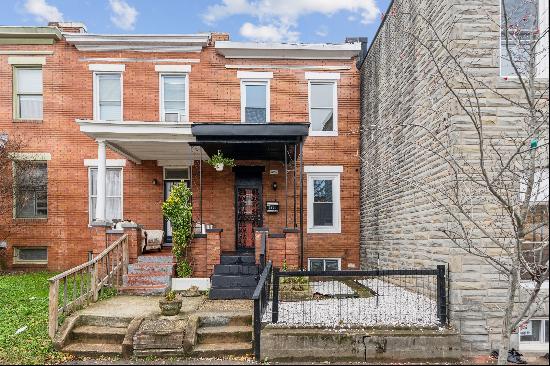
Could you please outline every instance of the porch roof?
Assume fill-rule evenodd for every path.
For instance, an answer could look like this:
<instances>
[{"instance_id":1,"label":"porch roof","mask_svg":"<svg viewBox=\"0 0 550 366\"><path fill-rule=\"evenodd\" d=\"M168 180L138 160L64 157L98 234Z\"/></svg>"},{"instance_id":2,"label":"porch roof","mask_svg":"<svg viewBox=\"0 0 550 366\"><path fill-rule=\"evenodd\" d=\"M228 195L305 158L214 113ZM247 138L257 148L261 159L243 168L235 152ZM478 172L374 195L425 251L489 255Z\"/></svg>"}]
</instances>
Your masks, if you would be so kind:
<instances>
[{"instance_id":1,"label":"porch roof","mask_svg":"<svg viewBox=\"0 0 550 366\"><path fill-rule=\"evenodd\" d=\"M191 129L196 141L190 144L202 147L209 156L220 150L227 156L237 160L272 160L283 161L285 156L285 145L289 146L300 143L307 137L309 130L309 123L284 123L264 123L260 124L242 123L196 123L192 125Z\"/></svg>"},{"instance_id":2,"label":"porch roof","mask_svg":"<svg viewBox=\"0 0 550 366\"><path fill-rule=\"evenodd\" d=\"M192 149L190 145L195 139L191 133L191 124L187 123L154 122L134 121L112 121L80 120L76 119L77 123L80 127L80 131L94 140L103 140L109 148L139 165L142 160L156 160L158 165L189 165L192 161L200 158L200 148Z\"/></svg>"}]
</instances>

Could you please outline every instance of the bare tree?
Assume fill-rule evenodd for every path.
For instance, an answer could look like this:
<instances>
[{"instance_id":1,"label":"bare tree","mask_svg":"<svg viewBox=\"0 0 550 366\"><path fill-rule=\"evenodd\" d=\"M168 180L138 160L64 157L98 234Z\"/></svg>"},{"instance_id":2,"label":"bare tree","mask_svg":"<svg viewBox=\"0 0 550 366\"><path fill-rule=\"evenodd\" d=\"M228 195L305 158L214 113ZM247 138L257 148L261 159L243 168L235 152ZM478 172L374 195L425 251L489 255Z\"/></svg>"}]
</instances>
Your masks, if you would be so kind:
<instances>
[{"instance_id":1,"label":"bare tree","mask_svg":"<svg viewBox=\"0 0 550 366\"><path fill-rule=\"evenodd\" d=\"M549 278L548 247L548 79L540 81L539 74L548 61L548 22L545 29L540 29L539 17L537 0L501 1L500 14L490 13L476 3L467 10L471 23L472 13L487 20L480 28L479 37L487 36L487 28L498 29L503 52L501 68L509 73L505 76L499 76L485 50L479 47L479 40L473 32L467 38L460 34L464 21L462 13L446 14L448 22L439 21L445 16L435 13L433 1L395 1L386 17L395 31L402 33L394 49L388 47L375 50L382 61L397 59L400 51L414 53L413 68L421 68L416 81L428 89L432 101L425 114L433 118L442 118L435 128L409 116L401 118L403 113L414 113L402 105L398 106L400 122L390 126L378 123L380 119L376 96L369 94L374 100L365 107L372 117L365 129L364 169L372 176L397 190L406 189L421 195L445 218L439 225L439 230L450 243L490 265L507 283L506 299L501 308L502 318L498 364L506 364L511 334L548 301L548 295L541 292L542 284ZM412 169L405 169L403 156L394 152L405 150L397 146L410 141L418 151L439 163L442 169L433 175ZM509 121L498 124L499 118L489 99L514 111ZM379 75L366 82L377 90L388 76ZM380 182L373 182L369 188L377 195ZM393 147L380 149L379 140ZM406 136L421 137L412 142ZM401 103L408 99L404 93Z\"/></svg>"}]
</instances>

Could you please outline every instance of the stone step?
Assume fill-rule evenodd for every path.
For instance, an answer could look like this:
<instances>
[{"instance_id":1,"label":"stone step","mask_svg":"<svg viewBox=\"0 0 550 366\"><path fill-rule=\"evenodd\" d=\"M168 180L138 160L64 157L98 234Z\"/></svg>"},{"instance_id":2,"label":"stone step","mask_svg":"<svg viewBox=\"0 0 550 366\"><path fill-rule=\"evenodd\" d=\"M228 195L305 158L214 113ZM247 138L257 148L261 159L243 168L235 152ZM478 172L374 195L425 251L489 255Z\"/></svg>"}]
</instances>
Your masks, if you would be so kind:
<instances>
[{"instance_id":1,"label":"stone step","mask_svg":"<svg viewBox=\"0 0 550 366\"><path fill-rule=\"evenodd\" d=\"M171 278L170 274L159 272L152 272L148 273L130 274L123 276L123 286L138 286L161 285L169 285L171 282Z\"/></svg>"},{"instance_id":2,"label":"stone step","mask_svg":"<svg viewBox=\"0 0 550 366\"><path fill-rule=\"evenodd\" d=\"M123 286L118 289L118 294L133 295L143 296L156 295L163 295L169 291L170 286L166 285L157 285L139 286Z\"/></svg>"},{"instance_id":3,"label":"stone step","mask_svg":"<svg viewBox=\"0 0 550 366\"><path fill-rule=\"evenodd\" d=\"M256 287L259 280L258 275L228 275L224 274L222 275L212 275L211 280L211 286L217 288L225 288L248 287Z\"/></svg>"},{"instance_id":4,"label":"stone step","mask_svg":"<svg viewBox=\"0 0 550 366\"><path fill-rule=\"evenodd\" d=\"M248 265L255 264L255 256L253 255L232 255L222 254L220 258L220 264L225 265L232 265L239 264Z\"/></svg>"},{"instance_id":5,"label":"stone step","mask_svg":"<svg viewBox=\"0 0 550 366\"><path fill-rule=\"evenodd\" d=\"M219 264L214 266L214 274L218 274L223 275L223 274L234 275L255 275L259 273L258 266L254 265L229 265Z\"/></svg>"},{"instance_id":6,"label":"stone step","mask_svg":"<svg viewBox=\"0 0 550 366\"><path fill-rule=\"evenodd\" d=\"M122 344L118 344L92 343L80 343L72 343L64 347L61 351L77 356L86 356L90 357L105 356L122 356Z\"/></svg>"},{"instance_id":7,"label":"stone step","mask_svg":"<svg viewBox=\"0 0 550 366\"><path fill-rule=\"evenodd\" d=\"M193 357L204 357L213 358L211 357L221 358L229 356L236 356L251 355L253 351L251 342L241 342L237 343L230 343L208 344L200 344L194 347L191 353Z\"/></svg>"},{"instance_id":8,"label":"stone step","mask_svg":"<svg viewBox=\"0 0 550 366\"><path fill-rule=\"evenodd\" d=\"M82 326L78 326L72 330L71 338L78 343L94 343L117 344L121 345L127 332L127 328L104 326L84 325Z\"/></svg>"},{"instance_id":9,"label":"stone step","mask_svg":"<svg viewBox=\"0 0 550 366\"><path fill-rule=\"evenodd\" d=\"M212 287L209 292L209 299L217 300L226 299L251 299L256 287L252 286L250 287L226 288L218 288Z\"/></svg>"},{"instance_id":10,"label":"stone step","mask_svg":"<svg viewBox=\"0 0 550 366\"><path fill-rule=\"evenodd\" d=\"M133 263L128 266L128 274L139 274L160 273L164 273L172 275L174 270L174 265L171 263L160 263L143 262L139 263Z\"/></svg>"},{"instance_id":11,"label":"stone step","mask_svg":"<svg viewBox=\"0 0 550 366\"><path fill-rule=\"evenodd\" d=\"M95 326L103 327L120 328L126 329L129 325L133 318L109 317L83 314L80 319L80 325Z\"/></svg>"},{"instance_id":12,"label":"stone step","mask_svg":"<svg viewBox=\"0 0 550 366\"><path fill-rule=\"evenodd\" d=\"M169 264L174 263L175 259L174 259L173 255L142 255L138 257L138 263L165 263Z\"/></svg>"},{"instance_id":13,"label":"stone step","mask_svg":"<svg viewBox=\"0 0 550 366\"><path fill-rule=\"evenodd\" d=\"M199 328L213 327L236 326L251 326L252 322L252 314L245 312L233 312L231 313L202 313L198 314L199 320Z\"/></svg>"},{"instance_id":14,"label":"stone step","mask_svg":"<svg viewBox=\"0 0 550 366\"><path fill-rule=\"evenodd\" d=\"M252 342L252 326L215 326L213 327L205 327L197 329L197 338L199 344L212 344L227 343Z\"/></svg>"}]
</instances>

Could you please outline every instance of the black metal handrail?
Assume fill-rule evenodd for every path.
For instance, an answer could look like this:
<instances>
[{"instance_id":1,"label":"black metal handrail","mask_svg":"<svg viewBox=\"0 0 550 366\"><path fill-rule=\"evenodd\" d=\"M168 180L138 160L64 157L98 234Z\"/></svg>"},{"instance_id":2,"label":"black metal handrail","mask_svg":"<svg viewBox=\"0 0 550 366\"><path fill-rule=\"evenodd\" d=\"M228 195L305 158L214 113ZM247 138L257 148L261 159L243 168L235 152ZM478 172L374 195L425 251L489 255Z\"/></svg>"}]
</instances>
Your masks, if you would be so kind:
<instances>
[{"instance_id":1,"label":"black metal handrail","mask_svg":"<svg viewBox=\"0 0 550 366\"><path fill-rule=\"evenodd\" d=\"M262 319L264 315L270 300L270 292L272 272L272 262L268 261L262 272L257 286L252 297L254 304L254 317L253 321L254 331L254 354L257 361L260 361L260 343Z\"/></svg>"}]
</instances>

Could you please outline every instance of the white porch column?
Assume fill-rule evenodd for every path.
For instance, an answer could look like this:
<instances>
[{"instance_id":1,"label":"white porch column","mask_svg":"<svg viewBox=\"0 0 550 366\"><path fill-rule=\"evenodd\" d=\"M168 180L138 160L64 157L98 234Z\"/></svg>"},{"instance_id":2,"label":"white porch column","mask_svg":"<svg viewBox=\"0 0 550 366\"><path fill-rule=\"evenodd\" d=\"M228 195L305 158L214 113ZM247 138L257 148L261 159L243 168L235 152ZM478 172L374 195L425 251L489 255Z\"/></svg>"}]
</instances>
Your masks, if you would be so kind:
<instances>
[{"instance_id":1,"label":"white porch column","mask_svg":"<svg viewBox=\"0 0 550 366\"><path fill-rule=\"evenodd\" d=\"M95 219L98 221L106 221L106 145L104 140L97 140L98 145L97 186L97 193Z\"/></svg>"}]
</instances>

